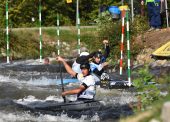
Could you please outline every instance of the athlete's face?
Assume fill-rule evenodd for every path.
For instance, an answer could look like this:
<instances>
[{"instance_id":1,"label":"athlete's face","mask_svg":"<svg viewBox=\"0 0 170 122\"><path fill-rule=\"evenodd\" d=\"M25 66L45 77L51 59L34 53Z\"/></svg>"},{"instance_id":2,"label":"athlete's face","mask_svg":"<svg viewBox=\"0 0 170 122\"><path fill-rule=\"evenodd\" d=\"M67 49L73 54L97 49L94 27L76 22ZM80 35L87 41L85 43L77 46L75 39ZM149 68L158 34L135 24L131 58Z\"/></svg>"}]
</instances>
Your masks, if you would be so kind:
<instances>
[{"instance_id":1,"label":"athlete's face","mask_svg":"<svg viewBox=\"0 0 170 122\"><path fill-rule=\"evenodd\" d=\"M94 57L94 59L96 63L100 63L100 58L98 57Z\"/></svg>"},{"instance_id":2,"label":"athlete's face","mask_svg":"<svg viewBox=\"0 0 170 122\"><path fill-rule=\"evenodd\" d=\"M85 76L89 74L89 70L85 68L84 68L82 69L81 69L83 76Z\"/></svg>"}]
</instances>

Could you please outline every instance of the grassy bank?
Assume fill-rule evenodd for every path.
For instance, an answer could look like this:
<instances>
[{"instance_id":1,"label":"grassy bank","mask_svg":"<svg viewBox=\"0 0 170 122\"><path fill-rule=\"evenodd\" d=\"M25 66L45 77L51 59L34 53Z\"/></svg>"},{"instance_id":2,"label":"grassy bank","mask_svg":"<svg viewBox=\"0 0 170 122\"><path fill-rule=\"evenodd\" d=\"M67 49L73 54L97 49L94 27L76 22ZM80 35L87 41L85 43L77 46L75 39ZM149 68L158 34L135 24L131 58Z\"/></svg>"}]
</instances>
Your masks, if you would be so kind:
<instances>
[{"instance_id":1,"label":"grassy bank","mask_svg":"<svg viewBox=\"0 0 170 122\"><path fill-rule=\"evenodd\" d=\"M10 32L9 36L10 44L10 53L11 57L16 58L21 58L25 59L30 58L38 58L39 56L39 29L37 28L18 28L16 29L11 29ZM75 52L77 48L77 31L76 27L72 26L68 26L70 27L61 27L60 30L60 36L59 38L57 36L57 29L54 27L48 27L42 28L43 52L43 57L50 56L51 56L52 52L58 53L57 52L57 43L58 38L59 40L61 41L61 45L60 49L61 51L61 55L69 56L72 55L73 51ZM90 52L95 50L99 48L101 44L102 40L102 39L98 37L97 31L96 27L90 26L92 27L81 27L81 37L80 35L81 43L81 47L86 47ZM4 34L4 41L2 41L1 51L2 55L0 56L5 57L6 53L5 32Z\"/></svg>"}]
</instances>

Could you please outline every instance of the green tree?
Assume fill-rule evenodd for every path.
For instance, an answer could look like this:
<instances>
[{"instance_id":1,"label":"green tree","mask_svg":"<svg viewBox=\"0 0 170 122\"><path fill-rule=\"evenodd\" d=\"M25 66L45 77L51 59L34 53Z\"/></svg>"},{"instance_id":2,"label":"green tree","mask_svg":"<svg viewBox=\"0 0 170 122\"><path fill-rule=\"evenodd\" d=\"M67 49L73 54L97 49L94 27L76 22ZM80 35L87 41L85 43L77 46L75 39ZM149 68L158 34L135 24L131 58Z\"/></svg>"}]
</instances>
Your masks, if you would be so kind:
<instances>
[{"instance_id":1,"label":"green tree","mask_svg":"<svg viewBox=\"0 0 170 122\"><path fill-rule=\"evenodd\" d=\"M61 14L60 15L60 21L61 25L75 25L76 21L76 0L73 0L73 2L69 4L66 3L66 0L45 0L47 1L42 0L42 25L45 26L51 26L56 25L56 21L57 13ZM10 25L13 27L33 27L38 25L39 18L38 11L39 4L39 0L9 0L9 15ZM104 5L107 6L114 5L118 5L120 4L120 0L88 0L84 1L79 1L79 6L81 22L81 25L86 25L93 22L98 16L99 12L99 8ZM0 3L0 5L2 10L3 16L0 22L4 21L5 17L5 0ZM32 18L36 19L34 20L36 21L32 21Z\"/></svg>"},{"instance_id":2,"label":"green tree","mask_svg":"<svg viewBox=\"0 0 170 122\"><path fill-rule=\"evenodd\" d=\"M3 49L5 48L5 44L4 35L4 27L5 23L4 25L5 22L2 20L1 19L0 26L0 48L1 46L0 51L1 54L1 49ZM0 7L0 18L4 18L3 15L3 5L1 2Z\"/></svg>"}]
</instances>

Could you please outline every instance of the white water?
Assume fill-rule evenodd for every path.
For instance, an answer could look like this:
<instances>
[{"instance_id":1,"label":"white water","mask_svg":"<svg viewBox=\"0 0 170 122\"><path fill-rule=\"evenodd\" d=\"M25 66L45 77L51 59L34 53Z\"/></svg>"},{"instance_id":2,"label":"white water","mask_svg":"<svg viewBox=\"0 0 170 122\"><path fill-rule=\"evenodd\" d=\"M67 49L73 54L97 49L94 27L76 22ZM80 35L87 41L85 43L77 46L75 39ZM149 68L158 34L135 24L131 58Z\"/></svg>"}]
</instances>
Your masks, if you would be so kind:
<instances>
[{"instance_id":1,"label":"white water","mask_svg":"<svg viewBox=\"0 0 170 122\"><path fill-rule=\"evenodd\" d=\"M23 122L28 121L43 122L81 122L96 121L100 121L100 120L97 114L94 116L89 120L86 119L89 117L85 116L82 115L82 117L78 119L68 117L67 114L61 114L61 116L56 116L45 114L46 115L41 114L38 116L34 116L29 113L31 112L19 113L7 113L3 111L4 112L0 112L1 117L0 118L0 122Z\"/></svg>"},{"instance_id":2,"label":"white water","mask_svg":"<svg viewBox=\"0 0 170 122\"><path fill-rule=\"evenodd\" d=\"M26 75L30 76L39 74L39 72L24 72L20 71L17 75L17 77L12 77L11 73L6 73L10 75L6 76L0 75L0 88L4 91L0 92L0 100L6 100L6 97L10 99L11 96L14 94L15 96L11 98L14 101L23 104L28 104L34 101L42 101L53 100L59 102L63 102L63 99L60 94L61 94L61 89L58 89L56 80L59 78L57 77L54 79L50 79L44 76L41 77L36 79L31 77L30 78L29 80L18 80L20 77L20 75ZM11 108L10 104L5 108L0 104L0 122L13 122L24 121L51 122L76 122L101 121L99 116L97 113L93 116L89 118L89 116L85 115L81 115L80 119L73 118L63 113L61 115L57 116L58 115L45 114L39 113L39 115L36 115L31 112L27 111L16 110L18 109L16 108ZM134 96L134 94L125 90L114 90L116 89L110 90L103 89L99 87L97 89L96 99L102 100L103 104L107 106L107 105L111 105L110 109L116 104L118 104L123 105L132 101L135 101ZM12 64L0 64L0 67L4 65L14 66L20 64L36 65L40 65L39 60L28 60L26 61L15 62ZM68 89L73 87L78 86L79 83L70 83L65 86L67 90ZM76 100L76 99L75 95L71 95L66 98L72 101ZM112 111L108 110L111 113L107 113L109 114L117 112L117 111L113 109ZM5 98L3 94L7 94ZM103 114L107 114L105 110ZM8 92L8 87L10 87L9 91Z\"/></svg>"}]
</instances>

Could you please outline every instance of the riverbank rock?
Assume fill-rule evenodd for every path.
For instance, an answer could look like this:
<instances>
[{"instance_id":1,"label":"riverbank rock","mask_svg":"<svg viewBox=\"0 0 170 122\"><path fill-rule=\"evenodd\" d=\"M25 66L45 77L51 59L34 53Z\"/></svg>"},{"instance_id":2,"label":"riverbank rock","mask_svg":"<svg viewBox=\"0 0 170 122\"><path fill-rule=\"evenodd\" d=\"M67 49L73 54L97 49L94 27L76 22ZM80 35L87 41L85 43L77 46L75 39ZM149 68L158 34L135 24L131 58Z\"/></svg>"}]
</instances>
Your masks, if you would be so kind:
<instances>
[{"instance_id":1,"label":"riverbank rock","mask_svg":"<svg viewBox=\"0 0 170 122\"><path fill-rule=\"evenodd\" d=\"M150 51L151 52L154 50L150 48L146 48L148 49L143 49L143 51L141 51L141 53L137 56L136 61L137 59L137 64L142 64L143 65L147 63L148 64L154 61L154 59L152 59L150 55L151 55Z\"/></svg>"},{"instance_id":2,"label":"riverbank rock","mask_svg":"<svg viewBox=\"0 0 170 122\"><path fill-rule=\"evenodd\" d=\"M170 122L170 101L165 103L164 104L162 109L162 113L161 117L163 121L164 122Z\"/></svg>"},{"instance_id":3,"label":"riverbank rock","mask_svg":"<svg viewBox=\"0 0 170 122\"><path fill-rule=\"evenodd\" d=\"M159 66L164 67L170 67L170 61L166 60L157 60L155 61L151 63L150 62L150 67L152 68L161 67Z\"/></svg>"},{"instance_id":4,"label":"riverbank rock","mask_svg":"<svg viewBox=\"0 0 170 122\"><path fill-rule=\"evenodd\" d=\"M140 46L138 47L144 48L140 50L140 52L136 58L136 61L138 65L150 64L152 67L161 66L168 66L170 65L167 60L163 60L162 62L161 60L155 61L156 60L152 59L151 54L157 49L163 45L170 41L170 28L164 28L166 29L162 29L159 31L147 32L138 36L135 38L134 39L135 41L133 42Z\"/></svg>"}]
</instances>

